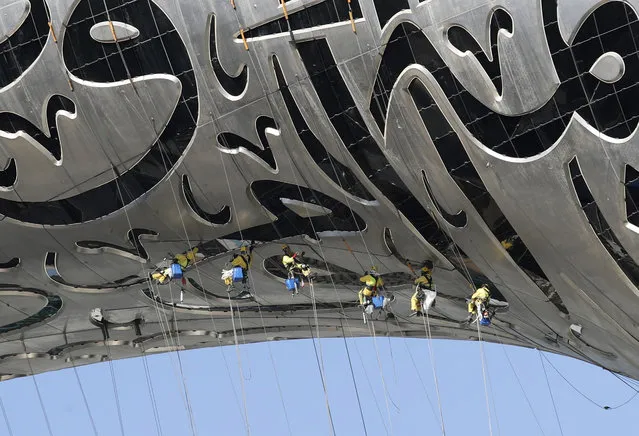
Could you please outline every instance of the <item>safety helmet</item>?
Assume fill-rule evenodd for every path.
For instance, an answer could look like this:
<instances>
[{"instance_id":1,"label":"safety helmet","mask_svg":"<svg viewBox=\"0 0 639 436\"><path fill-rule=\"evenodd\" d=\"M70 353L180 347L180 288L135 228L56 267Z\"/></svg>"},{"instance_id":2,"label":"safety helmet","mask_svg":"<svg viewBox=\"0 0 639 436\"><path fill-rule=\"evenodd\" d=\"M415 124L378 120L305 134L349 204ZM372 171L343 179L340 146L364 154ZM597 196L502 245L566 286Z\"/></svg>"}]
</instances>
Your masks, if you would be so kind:
<instances>
[{"instance_id":1,"label":"safety helmet","mask_svg":"<svg viewBox=\"0 0 639 436\"><path fill-rule=\"evenodd\" d=\"M240 249L240 252L247 252L247 248L246 246L242 246Z\"/></svg>"},{"instance_id":2,"label":"safety helmet","mask_svg":"<svg viewBox=\"0 0 639 436\"><path fill-rule=\"evenodd\" d=\"M283 244L281 247L283 251L286 251L290 249L288 245L287 244Z\"/></svg>"}]
</instances>

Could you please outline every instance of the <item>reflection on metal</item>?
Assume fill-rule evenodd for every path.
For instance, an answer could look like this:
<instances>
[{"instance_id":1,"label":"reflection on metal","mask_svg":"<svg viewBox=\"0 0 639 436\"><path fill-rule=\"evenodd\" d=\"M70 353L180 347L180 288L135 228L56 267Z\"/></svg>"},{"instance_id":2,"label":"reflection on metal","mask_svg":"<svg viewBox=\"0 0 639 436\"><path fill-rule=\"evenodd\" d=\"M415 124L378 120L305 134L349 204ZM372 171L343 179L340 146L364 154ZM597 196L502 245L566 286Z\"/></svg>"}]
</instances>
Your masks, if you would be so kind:
<instances>
[{"instance_id":1,"label":"reflection on metal","mask_svg":"<svg viewBox=\"0 0 639 436\"><path fill-rule=\"evenodd\" d=\"M589 72L598 79L606 83L614 83L621 79L625 72L625 63L622 57L617 52L607 52L599 57L592 66Z\"/></svg>"},{"instance_id":2,"label":"reflection on metal","mask_svg":"<svg viewBox=\"0 0 639 436\"><path fill-rule=\"evenodd\" d=\"M90 28L90 35L96 42L105 43L113 43L126 41L137 38L140 33L138 29L128 24L116 21L112 21L108 22L104 21L104 22L97 23Z\"/></svg>"},{"instance_id":3,"label":"reflection on metal","mask_svg":"<svg viewBox=\"0 0 639 436\"><path fill-rule=\"evenodd\" d=\"M13 258L6 262L0 262L0 273L3 272L9 272L19 267L20 263L20 259L18 258Z\"/></svg>"},{"instance_id":4,"label":"reflection on metal","mask_svg":"<svg viewBox=\"0 0 639 436\"><path fill-rule=\"evenodd\" d=\"M230 222L231 218L231 210L227 205L223 206L219 212L212 214L207 212L199 206L193 194L188 176L185 173L182 177L182 193L186 201L189 211L191 212L195 219L207 225L216 226L221 226Z\"/></svg>"},{"instance_id":5,"label":"reflection on metal","mask_svg":"<svg viewBox=\"0 0 639 436\"><path fill-rule=\"evenodd\" d=\"M47 252L45 256L44 265L44 272L50 280L62 286L66 289L78 292L99 293L111 292L116 290L130 287L139 284L145 283L149 280L135 275L131 275L115 280L111 283L92 285L74 284L66 281L59 273L57 266L58 253L54 252Z\"/></svg>"},{"instance_id":6,"label":"reflection on metal","mask_svg":"<svg viewBox=\"0 0 639 436\"><path fill-rule=\"evenodd\" d=\"M488 283L496 300L508 302L481 337L570 355L639 379L639 265L639 136L639 55L632 38L639 33L639 20L631 2L590 0L534 1L352 1L353 22L348 15L348 2L339 0L287 2L288 22L278 7L257 1L248 13L225 2L134 0L123 2L8 0L0 11L0 71L0 275L12 285L0 288L0 303L11 304L12 291L32 297L35 305L19 321L0 328L8 340L0 344L0 380L32 373L12 332L29 329L25 339L26 352L54 349L33 357L34 373L82 364L171 350L155 311L168 316L185 348L221 345L217 335L187 336L189 331L232 331L228 297L219 276L238 246L256 240L248 283L253 298L230 298L242 318L246 342L306 337L314 301L305 289L293 303L284 286L281 243L302 252L319 274L313 285L321 336L339 335L341 318L362 319L356 300L362 273L377 264L395 301L392 308L397 324L379 325L382 334L424 337L422 321L409 316L414 279L424 261L431 260L438 297L431 318L434 337L476 340L478 333L459 324L467 317L465 302L477 284ZM204 256L184 269L185 281L149 290L148 272L194 247ZM236 13L241 13L248 52L241 43ZM59 321L67 335L53 335ZM379 47L379 55L371 57L367 47ZM144 319L143 332L131 322ZM102 321L89 315L99 307ZM581 325L578 338L569 326ZM72 292L73 303L60 310Z\"/></svg>"},{"instance_id":7,"label":"reflection on metal","mask_svg":"<svg viewBox=\"0 0 639 436\"><path fill-rule=\"evenodd\" d=\"M0 7L0 15L2 18L0 21L0 43L4 42L16 32L17 32L27 18L31 9L31 5L29 0L9 0Z\"/></svg>"},{"instance_id":8,"label":"reflection on metal","mask_svg":"<svg viewBox=\"0 0 639 436\"><path fill-rule=\"evenodd\" d=\"M145 229L136 229L128 230L127 235L128 242L136 248L132 249L105 242L95 241L80 241L76 242L76 248L79 253L88 254L99 254L108 253L128 258L137 262L146 263L149 257L141 242L142 239L153 240L158 240L158 233L154 231Z\"/></svg>"},{"instance_id":9,"label":"reflection on metal","mask_svg":"<svg viewBox=\"0 0 639 436\"><path fill-rule=\"evenodd\" d=\"M280 201L287 207L294 212L299 216L303 218L308 218L327 215L333 212L329 209L316 204L301 201L292 199L284 198L280 198Z\"/></svg>"},{"instance_id":10,"label":"reflection on metal","mask_svg":"<svg viewBox=\"0 0 639 436\"><path fill-rule=\"evenodd\" d=\"M62 298L57 295L41 290L8 285L0 285L0 304L4 304L13 309L18 311L24 315L24 319L8 324L0 325L0 335L17 332L50 322L59 313L62 308L63 304ZM25 313L21 310L13 307L8 303L6 303L6 298L11 296L30 297L39 300L44 300L40 302L42 307L34 314Z\"/></svg>"}]
</instances>

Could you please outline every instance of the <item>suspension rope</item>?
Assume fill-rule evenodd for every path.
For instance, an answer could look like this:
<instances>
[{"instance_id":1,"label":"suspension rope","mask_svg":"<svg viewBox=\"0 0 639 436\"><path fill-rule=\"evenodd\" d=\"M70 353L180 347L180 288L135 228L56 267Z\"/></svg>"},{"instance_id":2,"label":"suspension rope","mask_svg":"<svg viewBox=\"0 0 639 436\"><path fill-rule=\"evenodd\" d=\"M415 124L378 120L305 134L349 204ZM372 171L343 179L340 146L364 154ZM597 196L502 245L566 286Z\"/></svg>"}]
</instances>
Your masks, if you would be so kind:
<instances>
[{"instance_id":1,"label":"suspension rope","mask_svg":"<svg viewBox=\"0 0 639 436\"><path fill-rule=\"evenodd\" d=\"M361 403L360 398L359 392L354 374L352 363L346 338L343 324L341 319L340 324L342 332L343 339L349 364L350 371L357 400L358 406L359 411L364 432L366 436L368 435L365 420Z\"/></svg>"},{"instance_id":2,"label":"suspension rope","mask_svg":"<svg viewBox=\"0 0 639 436\"><path fill-rule=\"evenodd\" d=\"M238 362L240 369L240 378L241 390L243 398L245 423L248 435L250 435L250 426L248 416L247 404L246 395L244 384L244 378L242 370L240 349L238 341L237 332L233 312L233 306L231 298L229 293L228 295L229 307L231 314L231 320L233 329L234 339L236 351Z\"/></svg>"},{"instance_id":3,"label":"suspension rope","mask_svg":"<svg viewBox=\"0 0 639 436\"><path fill-rule=\"evenodd\" d=\"M330 423L331 433L334 436L336 435L330 407L329 402L327 389L324 374L320 360L315 342L315 338L313 334L312 327L309 318L308 322L309 326L309 332L310 332L313 345L318 368L320 375L323 388L329 420Z\"/></svg>"},{"instance_id":4,"label":"suspension rope","mask_svg":"<svg viewBox=\"0 0 639 436\"><path fill-rule=\"evenodd\" d=\"M107 353L109 356L108 365L110 373L111 379L114 395L120 428L122 436L125 434L120 402L116 379L115 376L115 372L113 364L111 357L110 347L107 341L103 341L107 349Z\"/></svg>"},{"instance_id":5,"label":"suspension rope","mask_svg":"<svg viewBox=\"0 0 639 436\"><path fill-rule=\"evenodd\" d=\"M487 410L488 414L488 418L489 434L492 436L492 423L489 398L487 383L486 368L482 337L481 336L481 330L480 325L478 320L476 320L477 326L478 341L479 343L481 360L482 368L482 373L484 381L484 387L486 403ZM479 315L479 308L477 308L478 313Z\"/></svg>"},{"instance_id":6,"label":"suspension rope","mask_svg":"<svg viewBox=\"0 0 639 436\"><path fill-rule=\"evenodd\" d=\"M501 344L504 354L511 369L522 392L530 410L537 425L542 435L545 436L545 433L535 412L531 402L526 392L514 366L507 352L506 347L500 338L499 340Z\"/></svg>"},{"instance_id":7,"label":"suspension rope","mask_svg":"<svg viewBox=\"0 0 639 436\"><path fill-rule=\"evenodd\" d=\"M548 377L548 376L542 355L540 350L538 348L539 358L543 369L546 382L553 406L554 412L559 429L562 436L564 435L563 431L559 417L557 408Z\"/></svg>"},{"instance_id":8,"label":"suspension rope","mask_svg":"<svg viewBox=\"0 0 639 436\"><path fill-rule=\"evenodd\" d=\"M26 345L24 340L24 336L22 336L22 343L25 354L29 368L30 372L32 375L31 379L32 379L37 395L38 399L44 418L49 435L53 436L52 428L44 404L42 397L31 362L31 358L29 357L29 353L27 352Z\"/></svg>"},{"instance_id":9,"label":"suspension rope","mask_svg":"<svg viewBox=\"0 0 639 436\"><path fill-rule=\"evenodd\" d=\"M633 394L628 399L621 403L615 406L611 406L603 405L594 400L585 394L566 378L548 358L544 353L540 351L540 354L543 358L566 383L575 391L581 396L595 406L604 410L616 409L622 407L627 404L635 398L639 393L639 391L635 389Z\"/></svg>"},{"instance_id":10,"label":"suspension rope","mask_svg":"<svg viewBox=\"0 0 639 436\"><path fill-rule=\"evenodd\" d=\"M8 417L4 403L1 396L0 397L0 408L2 411L3 416L6 424L9 436L13 436L13 432Z\"/></svg>"},{"instance_id":11,"label":"suspension rope","mask_svg":"<svg viewBox=\"0 0 639 436\"><path fill-rule=\"evenodd\" d=\"M91 413L81 381L73 358L71 358L70 361L78 383L89 418L94 434L98 434L93 417ZM34 373L33 379L43 412L49 433L51 434L51 427L40 394L40 393ZM48 9L46 10L48 25L53 41L57 44L57 39L53 25L53 22ZM67 79L71 91L74 91L73 86L67 71L63 69ZM122 432L123 427L120 410L118 405L118 415L120 422L120 427ZM107 159L112 163L110 158L99 141L99 144ZM114 385L114 391L116 394L116 402L118 402L117 395L117 386ZM27 356L28 363L32 373L33 374L30 360ZM26 346L23 338L22 340L26 355ZM54 239L56 238L51 233L47 231ZM59 328L51 326L54 328L61 331ZM76 107L76 111L82 111ZM47 325L52 326L47 321ZM61 56L60 52L57 53ZM66 333L63 330L62 333ZM108 13L108 8L106 12Z\"/></svg>"},{"instance_id":12,"label":"suspension rope","mask_svg":"<svg viewBox=\"0 0 639 436\"><path fill-rule=\"evenodd\" d=\"M385 393L386 407L389 421L391 436L394 435L393 426L389 404L389 395L387 391L387 387L383 373L383 370L379 350L377 345L376 336L376 331L373 318L371 322L367 324L369 329L369 333L371 330L379 368L381 377L382 385Z\"/></svg>"},{"instance_id":13,"label":"suspension rope","mask_svg":"<svg viewBox=\"0 0 639 436\"><path fill-rule=\"evenodd\" d=\"M74 374L78 383L82 398L87 411L90 423L95 434L97 435L97 431L94 419L89 406L84 389L79 376L77 367L73 358L70 359L70 360ZM15 306L1 299L0 302L9 308L14 310L27 318L30 314ZM9 433L12 434L7 417L1 397L0 398L0 407L6 420ZM45 322L46 325L58 331L65 335L64 331L48 322ZM27 354L26 345L22 338L23 347L26 355Z\"/></svg>"},{"instance_id":14,"label":"suspension rope","mask_svg":"<svg viewBox=\"0 0 639 436\"><path fill-rule=\"evenodd\" d=\"M446 434L444 422L443 411L439 387L438 377L437 375L435 357L432 344L432 337L428 309L426 312L426 316L422 318L424 326L427 331L428 345L429 354L431 363L431 367L433 375L438 405L440 425L441 427L442 435L445 436Z\"/></svg>"},{"instance_id":15,"label":"suspension rope","mask_svg":"<svg viewBox=\"0 0 639 436\"><path fill-rule=\"evenodd\" d=\"M183 398L189 419L190 428L193 435L196 435L196 431L194 418L190 401L179 350L180 345L179 330L177 326L177 316L174 305L172 305L173 311L173 318L176 322L176 326L175 330L177 342L177 347L173 338L166 311L160 309L154 297L153 302L160 325L163 337L167 346L176 350L182 389L184 393ZM117 189L120 196L120 200L124 203L122 189L118 180L119 173L114 165L112 168ZM147 282L152 290L153 288L153 283L143 264L142 259L140 259L140 263L142 270L142 274L147 277ZM134 229L128 213L126 205L124 211L129 228ZM105 342L109 356L109 364L112 365L112 360L110 352L110 346ZM160 148L163 164L166 168L162 146ZM165 334L162 314L166 322L166 332ZM171 282L168 286L172 298ZM155 293L160 296L159 287Z\"/></svg>"}]
</instances>

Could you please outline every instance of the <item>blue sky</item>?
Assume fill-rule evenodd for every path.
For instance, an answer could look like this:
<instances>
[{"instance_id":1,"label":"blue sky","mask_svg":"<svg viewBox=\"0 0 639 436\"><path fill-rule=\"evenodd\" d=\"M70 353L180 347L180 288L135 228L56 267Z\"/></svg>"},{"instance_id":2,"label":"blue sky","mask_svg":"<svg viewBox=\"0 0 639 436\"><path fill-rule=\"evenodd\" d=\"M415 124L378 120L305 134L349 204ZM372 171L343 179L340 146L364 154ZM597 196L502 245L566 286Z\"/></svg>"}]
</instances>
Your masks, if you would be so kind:
<instances>
[{"instance_id":1,"label":"blue sky","mask_svg":"<svg viewBox=\"0 0 639 436\"><path fill-rule=\"evenodd\" d=\"M36 383L53 435L95 435L80 389L79 378L98 434L107 435L131 435L246 435L244 409L246 404L251 435L330 435L330 428L324 392L312 340L296 340L240 346L245 396L242 396L236 347L197 350L174 353L104 363L77 368L77 376L73 369L52 372L32 377L0 382L0 394L9 422L0 413L0 435L49 435L36 388ZM355 380L363 411L368 435L441 434L437 399L427 340L382 337L347 339ZM500 436L561 435L538 351L497 344L483 344L487 367L492 433ZM433 340L433 346L446 435L490 435L479 342ZM636 434L636 414L639 396L623 407L613 410L602 410L576 392L546 362L546 367L563 435L619 435ZM322 339L321 344L329 403L336 435L365 435L343 339ZM599 404L614 406L629 399L634 391L603 369L572 359L546 354L549 361L582 392ZM147 378L151 380L155 401L151 397ZM523 388L519 385L512 368L516 370ZM188 393L189 414L183 387Z\"/></svg>"}]
</instances>

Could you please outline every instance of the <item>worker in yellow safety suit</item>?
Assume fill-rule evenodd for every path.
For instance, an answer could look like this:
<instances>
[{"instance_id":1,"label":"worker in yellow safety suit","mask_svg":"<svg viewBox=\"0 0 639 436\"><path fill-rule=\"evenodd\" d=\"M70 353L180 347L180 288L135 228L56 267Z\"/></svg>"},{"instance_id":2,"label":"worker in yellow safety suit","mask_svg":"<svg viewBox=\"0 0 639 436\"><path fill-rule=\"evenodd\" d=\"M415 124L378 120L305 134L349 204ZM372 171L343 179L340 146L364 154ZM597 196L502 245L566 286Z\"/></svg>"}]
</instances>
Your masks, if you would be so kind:
<instances>
[{"instance_id":1,"label":"worker in yellow safety suit","mask_svg":"<svg viewBox=\"0 0 639 436\"><path fill-rule=\"evenodd\" d=\"M190 250L185 253L175 255L174 259L174 263L178 263L183 269L195 263L199 249L197 247Z\"/></svg>"},{"instance_id":2,"label":"worker in yellow safety suit","mask_svg":"<svg viewBox=\"0 0 639 436\"><path fill-rule=\"evenodd\" d=\"M473 315L475 315L477 311L477 305L480 304L485 308L486 308L490 300L490 294L489 285L485 284L481 284L483 285L475 291L472 295L470 300L468 303L468 310L469 314L468 321L472 320Z\"/></svg>"},{"instance_id":3,"label":"worker in yellow safety suit","mask_svg":"<svg viewBox=\"0 0 639 436\"><path fill-rule=\"evenodd\" d=\"M248 277L248 271L252 262L252 255L254 247L254 243L253 240L249 246L242 246L239 253L231 257L230 261L232 267L238 267L242 268L243 277L242 279L242 283L246 288Z\"/></svg>"},{"instance_id":4,"label":"worker in yellow safety suit","mask_svg":"<svg viewBox=\"0 0 639 436\"><path fill-rule=\"evenodd\" d=\"M360 290L358 294L359 300L360 305L365 306L372 303L372 298L378 296L380 288L381 288L385 285L381 276L377 271L377 269L374 265L364 276L360 277L360 282L364 282L364 287Z\"/></svg>"},{"instance_id":5,"label":"worker in yellow safety suit","mask_svg":"<svg viewBox=\"0 0 639 436\"><path fill-rule=\"evenodd\" d=\"M195 248L184 253L175 255L171 263L174 264L179 264L182 269L195 263L197 258L197 254L199 250L196 246ZM155 272L150 275L155 280L160 284L164 284L169 281L173 278L171 270L171 265L170 267Z\"/></svg>"},{"instance_id":6,"label":"worker in yellow safety suit","mask_svg":"<svg viewBox=\"0 0 639 436\"><path fill-rule=\"evenodd\" d=\"M171 279L171 268L169 267L159 271L153 272L151 275L152 278L157 281L158 284L163 284L169 280Z\"/></svg>"},{"instance_id":7,"label":"worker in yellow safety suit","mask_svg":"<svg viewBox=\"0 0 639 436\"><path fill-rule=\"evenodd\" d=\"M311 273L311 269L303 260L304 252L300 253L292 251L288 245L283 245L282 247L284 254L282 260L283 265L285 266L288 272L289 278L294 278L295 275L299 276L301 282L301 286L304 286L304 277L309 277Z\"/></svg>"},{"instance_id":8,"label":"worker in yellow safety suit","mask_svg":"<svg viewBox=\"0 0 639 436\"><path fill-rule=\"evenodd\" d=\"M423 304L426 298L425 290L432 290L432 271L433 265L431 261L427 261L421 270L421 274L414 282L416 287L415 292L411 298L411 310L417 315L421 315L423 310ZM434 307L435 302L433 302Z\"/></svg>"}]
</instances>

